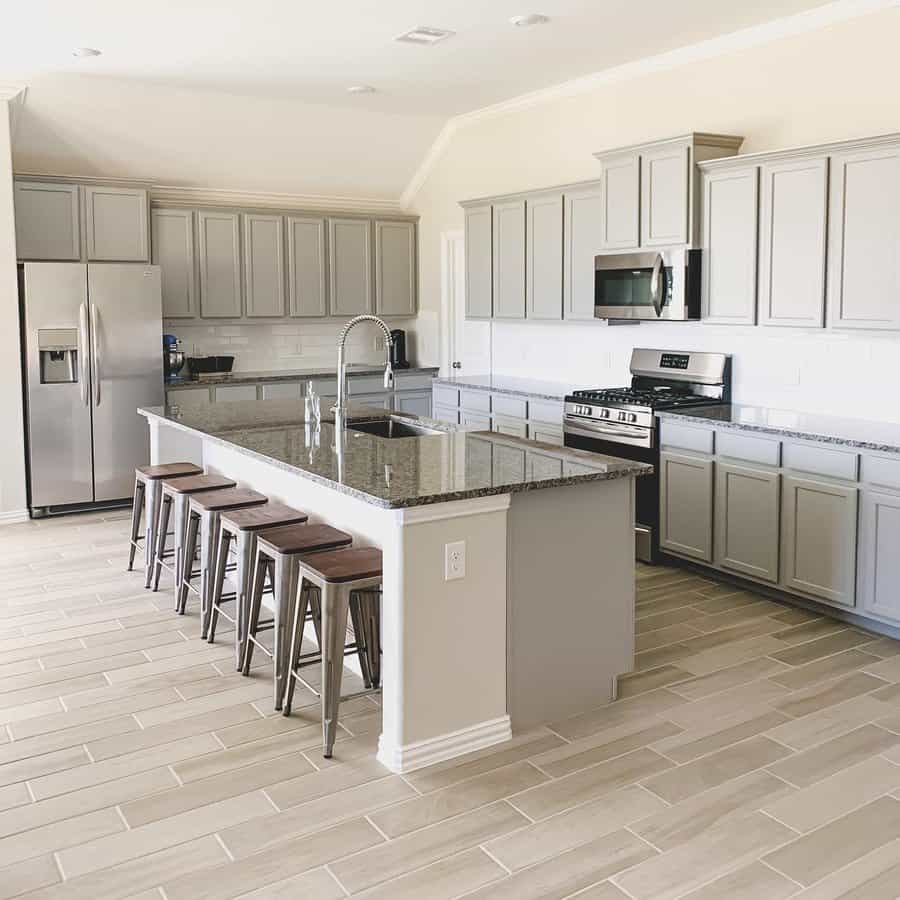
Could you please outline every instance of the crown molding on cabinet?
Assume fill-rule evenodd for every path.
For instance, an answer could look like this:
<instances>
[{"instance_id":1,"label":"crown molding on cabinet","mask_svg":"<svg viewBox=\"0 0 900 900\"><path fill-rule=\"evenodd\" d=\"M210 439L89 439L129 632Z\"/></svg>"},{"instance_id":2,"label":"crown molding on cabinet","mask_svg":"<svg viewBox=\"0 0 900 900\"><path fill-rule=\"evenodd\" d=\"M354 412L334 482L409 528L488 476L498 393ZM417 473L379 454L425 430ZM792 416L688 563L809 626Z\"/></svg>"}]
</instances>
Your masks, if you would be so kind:
<instances>
[{"instance_id":1,"label":"crown molding on cabinet","mask_svg":"<svg viewBox=\"0 0 900 900\"><path fill-rule=\"evenodd\" d=\"M664 147L670 144L678 144L686 142L690 142L708 147L727 149L732 149L736 153L745 139L739 136L701 132L691 132L686 134L658 140L637 143L622 147L616 147L594 152L593 156L598 159L621 155L625 155L639 151Z\"/></svg>"},{"instance_id":2,"label":"crown molding on cabinet","mask_svg":"<svg viewBox=\"0 0 900 900\"><path fill-rule=\"evenodd\" d=\"M812 31L894 7L900 6L900 0L835 0L819 7L656 55L590 74L453 117L446 123L429 149L401 196L400 206L407 209L423 186L443 152L456 132L469 125L505 114L522 110L556 99L574 96L595 89L600 86L672 69Z\"/></svg>"}]
</instances>

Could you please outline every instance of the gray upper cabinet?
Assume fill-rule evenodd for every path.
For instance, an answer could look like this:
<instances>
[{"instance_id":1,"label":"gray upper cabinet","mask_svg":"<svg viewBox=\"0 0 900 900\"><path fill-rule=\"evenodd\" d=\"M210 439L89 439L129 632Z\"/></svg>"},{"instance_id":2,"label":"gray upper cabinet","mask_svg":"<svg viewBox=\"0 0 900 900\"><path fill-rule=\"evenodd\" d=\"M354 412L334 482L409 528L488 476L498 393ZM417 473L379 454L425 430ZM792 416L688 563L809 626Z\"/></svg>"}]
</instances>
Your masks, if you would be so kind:
<instances>
[{"instance_id":1,"label":"gray upper cabinet","mask_svg":"<svg viewBox=\"0 0 900 900\"><path fill-rule=\"evenodd\" d=\"M526 306L527 318L561 320L563 312L563 198L559 192L543 196L536 196L527 200L527 215L526 230L527 244L526 269Z\"/></svg>"},{"instance_id":2,"label":"gray upper cabinet","mask_svg":"<svg viewBox=\"0 0 900 900\"><path fill-rule=\"evenodd\" d=\"M191 210L158 208L151 211L152 253L152 262L160 266L162 289L162 306L164 318L192 318L197 315L195 259L194 254L194 215Z\"/></svg>"},{"instance_id":3,"label":"gray upper cabinet","mask_svg":"<svg viewBox=\"0 0 900 900\"><path fill-rule=\"evenodd\" d=\"M708 562L712 561L713 541L713 460L668 452L661 452L660 460L660 546L665 550L687 557Z\"/></svg>"},{"instance_id":4,"label":"gray upper cabinet","mask_svg":"<svg viewBox=\"0 0 900 900\"><path fill-rule=\"evenodd\" d=\"M202 316L208 318L236 318L242 315L241 259L240 252L240 226L238 213L211 211L204 210L197 213L198 243L200 285L200 307Z\"/></svg>"},{"instance_id":5,"label":"gray upper cabinet","mask_svg":"<svg viewBox=\"0 0 900 900\"><path fill-rule=\"evenodd\" d=\"M603 192L600 184L571 190L565 192L564 237L564 272L563 276L564 318L574 320L590 320L594 318L595 269L594 260L600 247L603 227Z\"/></svg>"},{"instance_id":6,"label":"gray upper cabinet","mask_svg":"<svg viewBox=\"0 0 900 900\"><path fill-rule=\"evenodd\" d=\"M247 317L280 317L285 315L284 230L283 218L279 215L268 215L249 213L242 216L244 250L243 261L244 290Z\"/></svg>"},{"instance_id":7,"label":"gray upper cabinet","mask_svg":"<svg viewBox=\"0 0 900 900\"><path fill-rule=\"evenodd\" d=\"M369 220L350 218L332 218L328 220L329 226L329 242L330 307L332 315L349 316L372 312L371 224Z\"/></svg>"},{"instance_id":8,"label":"gray upper cabinet","mask_svg":"<svg viewBox=\"0 0 900 900\"><path fill-rule=\"evenodd\" d=\"M493 245L492 232L492 208L489 203L465 209L464 218L465 224L466 316L470 318L491 318L493 311L493 285L492 262Z\"/></svg>"},{"instance_id":9,"label":"gray upper cabinet","mask_svg":"<svg viewBox=\"0 0 900 900\"><path fill-rule=\"evenodd\" d=\"M761 210L759 274L759 324L803 327L821 327L824 323L828 158L820 156L769 162L761 166Z\"/></svg>"},{"instance_id":10,"label":"gray upper cabinet","mask_svg":"<svg viewBox=\"0 0 900 900\"><path fill-rule=\"evenodd\" d=\"M844 329L900 329L900 142L895 139L860 149L852 149L831 154L830 224L828 268L829 326Z\"/></svg>"},{"instance_id":11,"label":"gray upper cabinet","mask_svg":"<svg viewBox=\"0 0 900 900\"><path fill-rule=\"evenodd\" d=\"M90 261L124 261L147 262L150 256L148 191L142 189L118 187L86 186L82 188L84 200L86 257Z\"/></svg>"},{"instance_id":12,"label":"gray upper cabinet","mask_svg":"<svg viewBox=\"0 0 900 900\"><path fill-rule=\"evenodd\" d=\"M80 260L81 250L79 186L70 184L16 180L15 185L15 221L17 258L24 260Z\"/></svg>"},{"instance_id":13,"label":"gray upper cabinet","mask_svg":"<svg viewBox=\"0 0 900 900\"><path fill-rule=\"evenodd\" d=\"M688 233L689 217L690 147L686 144L674 144L644 151L641 156L640 189L641 198L640 235L641 246L647 247L686 244L689 239Z\"/></svg>"},{"instance_id":14,"label":"gray upper cabinet","mask_svg":"<svg viewBox=\"0 0 900 900\"><path fill-rule=\"evenodd\" d=\"M636 151L624 155L607 157L602 160L601 184L603 193L603 210L600 249L605 250L638 248L640 239L640 156Z\"/></svg>"},{"instance_id":15,"label":"gray upper cabinet","mask_svg":"<svg viewBox=\"0 0 900 900\"><path fill-rule=\"evenodd\" d=\"M526 214L525 200L513 200L493 205L493 314L495 319L525 319L526 306L525 301Z\"/></svg>"},{"instance_id":16,"label":"gray upper cabinet","mask_svg":"<svg viewBox=\"0 0 900 900\"><path fill-rule=\"evenodd\" d=\"M859 544L859 605L863 611L900 623L900 555L897 551L900 546L900 495L866 490L861 494Z\"/></svg>"},{"instance_id":17,"label":"gray upper cabinet","mask_svg":"<svg viewBox=\"0 0 900 900\"><path fill-rule=\"evenodd\" d=\"M413 316L416 311L416 225L411 222L376 220L374 224L375 232L375 310L378 315L389 316Z\"/></svg>"},{"instance_id":18,"label":"gray upper cabinet","mask_svg":"<svg viewBox=\"0 0 900 900\"><path fill-rule=\"evenodd\" d=\"M752 325L756 322L758 192L758 169L756 165L705 173L703 177L702 245L701 276L702 317L710 323Z\"/></svg>"},{"instance_id":19,"label":"gray upper cabinet","mask_svg":"<svg viewBox=\"0 0 900 900\"><path fill-rule=\"evenodd\" d=\"M322 217L289 216L286 221L287 226L288 282L289 315L296 317L323 317L327 315L326 246L326 220Z\"/></svg>"}]
</instances>

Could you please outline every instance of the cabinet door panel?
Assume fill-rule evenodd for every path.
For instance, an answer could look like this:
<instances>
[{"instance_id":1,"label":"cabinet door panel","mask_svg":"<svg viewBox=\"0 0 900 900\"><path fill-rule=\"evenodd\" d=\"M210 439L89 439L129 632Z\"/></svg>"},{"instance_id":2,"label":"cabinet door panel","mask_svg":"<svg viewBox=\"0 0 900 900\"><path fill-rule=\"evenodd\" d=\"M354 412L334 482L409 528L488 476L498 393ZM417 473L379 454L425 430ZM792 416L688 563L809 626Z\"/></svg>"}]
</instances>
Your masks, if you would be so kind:
<instances>
[{"instance_id":1,"label":"cabinet door panel","mask_svg":"<svg viewBox=\"0 0 900 900\"><path fill-rule=\"evenodd\" d=\"M845 329L900 329L900 142L862 151L835 154L831 160L831 186L828 270L828 305L830 326Z\"/></svg>"},{"instance_id":2,"label":"cabinet door panel","mask_svg":"<svg viewBox=\"0 0 900 900\"><path fill-rule=\"evenodd\" d=\"M603 223L601 239L601 249L607 250L618 249L631 249L639 246L640 234L640 157L636 154L630 154L626 156L610 158L602 161L603 171L601 182L603 193Z\"/></svg>"},{"instance_id":3,"label":"cabinet door panel","mask_svg":"<svg viewBox=\"0 0 900 900\"><path fill-rule=\"evenodd\" d=\"M782 511L782 563L781 582L785 588L809 594L827 602L846 607L855 605L857 494L858 488L784 475Z\"/></svg>"},{"instance_id":4,"label":"cabinet door panel","mask_svg":"<svg viewBox=\"0 0 900 900\"><path fill-rule=\"evenodd\" d=\"M248 317L280 317L285 315L283 248L283 220L281 216L273 215L243 214L244 261L244 290L246 301L246 313Z\"/></svg>"},{"instance_id":5,"label":"cabinet door panel","mask_svg":"<svg viewBox=\"0 0 900 900\"><path fill-rule=\"evenodd\" d=\"M430 391L423 391L419 392L411 392L407 394L401 393L395 393L394 398L394 405L399 411L411 413L420 416L431 417L432 413L432 397Z\"/></svg>"},{"instance_id":6,"label":"cabinet door panel","mask_svg":"<svg viewBox=\"0 0 900 900\"><path fill-rule=\"evenodd\" d=\"M320 217L287 217L287 223L289 315L296 317L322 317L327 315L325 219Z\"/></svg>"},{"instance_id":7,"label":"cabinet door panel","mask_svg":"<svg viewBox=\"0 0 900 900\"><path fill-rule=\"evenodd\" d=\"M127 188L88 186L83 188L85 207L86 253L88 261L131 261L146 262L150 254L150 243L148 233L148 194L146 190Z\"/></svg>"},{"instance_id":8,"label":"cabinet door panel","mask_svg":"<svg viewBox=\"0 0 900 900\"><path fill-rule=\"evenodd\" d=\"M900 622L900 515L900 495L864 490L861 497L859 553L859 577L860 605L862 609L873 614Z\"/></svg>"},{"instance_id":9,"label":"cabinet door panel","mask_svg":"<svg viewBox=\"0 0 900 900\"><path fill-rule=\"evenodd\" d=\"M828 160L822 157L765 164L760 168L762 181L759 303L761 324L803 327L821 327L824 322L825 269Z\"/></svg>"},{"instance_id":10,"label":"cabinet door panel","mask_svg":"<svg viewBox=\"0 0 900 900\"><path fill-rule=\"evenodd\" d=\"M492 225L492 210L490 205L465 209L465 255L466 277L466 317L471 318L491 318L493 311L493 279L492 270L493 248Z\"/></svg>"},{"instance_id":11,"label":"cabinet door panel","mask_svg":"<svg viewBox=\"0 0 900 900\"><path fill-rule=\"evenodd\" d=\"M527 314L528 318L558 320L562 318L563 302L562 298L563 282L563 195L555 194L536 198L527 202L527 227L526 292Z\"/></svg>"},{"instance_id":12,"label":"cabinet door panel","mask_svg":"<svg viewBox=\"0 0 900 900\"><path fill-rule=\"evenodd\" d=\"M493 274L494 318L520 319L525 317L525 276L526 230L525 200L494 204L493 241Z\"/></svg>"},{"instance_id":13,"label":"cabinet door panel","mask_svg":"<svg viewBox=\"0 0 900 900\"><path fill-rule=\"evenodd\" d=\"M712 558L713 530L713 460L662 452L660 456L660 546L664 549L684 556L709 562Z\"/></svg>"},{"instance_id":14,"label":"cabinet door panel","mask_svg":"<svg viewBox=\"0 0 900 900\"><path fill-rule=\"evenodd\" d=\"M351 316L371 312L372 306L371 262L371 225L368 220L350 219L329 219L330 308L332 315Z\"/></svg>"},{"instance_id":15,"label":"cabinet door panel","mask_svg":"<svg viewBox=\"0 0 900 900\"><path fill-rule=\"evenodd\" d=\"M526 439L528 431L527 421L508 418L503 418L495 416L493 420L492 430L497 433Z\"/></svg>"},{"instance_id":16,"label":"cabinet door panel","mask_svg":"<svg viewBox=\"0 0 900 900\"><path fill-rule=\"evenodd\" d=\"M192 318L197 315L196 298L196 280L194 250L194 224L192 211L179 209L154 209L151 213L152 251L152 262L160 266L162 291L163 318Z\"/></svg>"},{"instance_id":17,"label":"cabinet door panel","mask_svg":"<svg viewBox=\"0 0 900 900\"><path fill-rule=\"evenodd\" d=\"M493 485L512 484L525 482L526 465L525 460L525 450L520 448L505 446L501 444L493 444Z\"/></svg>"},{"instance_id":18,"label":"cabinet door panel","mask_svg":"<svg viewBox=\"0 0 900 900\"><path fill-rule=\"evenodd\" d=\"M703 179L702 318L712 323L752 325L756 323L758 198L758 170L756 165L742 169L705 174Z\"/></svg>"},{"instance_id":19,"label":"cabinet door panel","mask_svg":"<svg viewBox=\"0 0 900 900\"><path fill-rule=\"evenodd\" d=\"M239 215L235 213L200 211L197 215L199 239L198 243L200 282L200 303L201 315L206 318L236 318L242 315L240 243Z\"/></svg>"},{"instance_id":20,"label":"cabinet door panel","mask_svg":"<svg viewBox=\"0 0 900 900\"><path fill-rule=\"evenodd\" d=\"M715 559L720 566L742 574L777 583L779 556L780 474L776 472L716 462L715 518Z\"/></svg>"},{"instance_id":21,"label":"cabinet door panel","mask_svg":"<svg viewBox=\"0 0 900 900\"><path fill-rule=\"evenodd\" d=\"M602 245L603 223L603 192L600 184L593 187L567 193L565 197L564 233L564 318L589 320L594 318L595 280L595 269L594 260Z\"/></svg>"},{"instance_id":22,"label":"cabinet door panel","mask_svg":"<svg viewBox=\"0 0 900 900\"><path fill-rule=\"evenodd\" d=\"M216 403L253 400L257 400L257 385L253 384L239 384L241 385L218 386L214 388L214 395Z\"/></svg>"},{"instance_id":23,"label":"cabinet door panel","mask_svg":"<svg viewBox=\"0 0 900 900\"><path fill-rule=\"evenodd\" d=\"M689 182L690 150L686 145L662 148L641 154L641 245L646 247L685 244L688 240Z\"/></svg>"},{"instance_id":24,"label":"cabinet door panel","mask_svg":"<svg viewBox=\"0 0 900 900\"><path fill-rule=\"evenodd\" d=\"M416 231L415 224L410 222L375 221L375 308L377 314L387 316L410 316L416 313Z\"/></svg>"},{"instance_id":25,"label":"cabinet door panel","mask_svg":"<svg viewBox=\"0 0 900 900\"><path fill-rule=\"evenodd\" d=\"M79 260L81 256L79 197L78 185L43 182L30 182L16 181L14 190L15 200L16 258L23 260Z\"/></svg>"}]
</instances>

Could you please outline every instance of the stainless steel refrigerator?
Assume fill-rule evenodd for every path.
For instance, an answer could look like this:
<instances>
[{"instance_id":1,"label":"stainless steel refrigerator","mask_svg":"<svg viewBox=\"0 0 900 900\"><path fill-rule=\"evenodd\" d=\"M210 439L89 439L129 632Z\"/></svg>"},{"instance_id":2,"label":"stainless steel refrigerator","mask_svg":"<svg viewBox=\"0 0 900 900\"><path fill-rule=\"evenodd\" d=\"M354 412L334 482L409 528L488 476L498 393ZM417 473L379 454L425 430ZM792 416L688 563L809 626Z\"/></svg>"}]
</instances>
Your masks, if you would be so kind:
<instances>
[{"instance_id":1,"label":"stainless steel refrigerator","mask_svg":"<svg viewBox=\"0 0 900 900\"><path fill-rule=\"evenodd\" d=\"M33 515L43 515L59 507L83 507L132 498L135 467L149 462L149 438L145 420L136 414L136 407L163 404L161 284L159 266L123 264L27 263L20 272L29 488L29 505Z\"/></svg>"}]
</instances>

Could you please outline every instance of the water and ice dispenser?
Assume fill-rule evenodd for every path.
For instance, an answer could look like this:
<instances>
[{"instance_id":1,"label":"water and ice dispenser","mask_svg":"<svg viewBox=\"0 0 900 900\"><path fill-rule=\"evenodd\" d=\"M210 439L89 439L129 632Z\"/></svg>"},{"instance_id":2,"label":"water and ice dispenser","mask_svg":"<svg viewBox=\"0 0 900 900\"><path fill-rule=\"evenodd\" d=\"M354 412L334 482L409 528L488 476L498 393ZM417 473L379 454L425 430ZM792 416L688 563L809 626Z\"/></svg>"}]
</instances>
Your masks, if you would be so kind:
<instances>
[{"instance_id":1,"label":"water and ice dispenser","mask_svg":"<svg viewBox=\"0 0 900 900\"><path fill-rule=\"evenodd\" d=\"M40 380L41 384L74 383L79 382L78 343L78 328L70 329L38 329L38 345L40 365Z\"/></svg>"}]
</instances>

